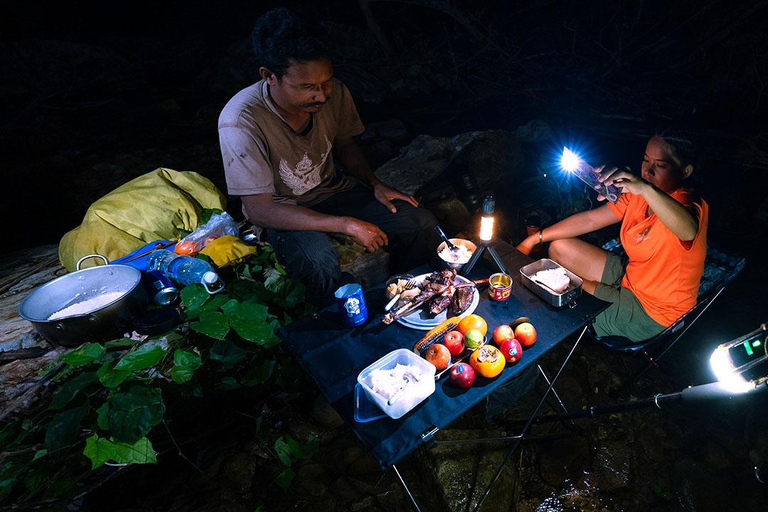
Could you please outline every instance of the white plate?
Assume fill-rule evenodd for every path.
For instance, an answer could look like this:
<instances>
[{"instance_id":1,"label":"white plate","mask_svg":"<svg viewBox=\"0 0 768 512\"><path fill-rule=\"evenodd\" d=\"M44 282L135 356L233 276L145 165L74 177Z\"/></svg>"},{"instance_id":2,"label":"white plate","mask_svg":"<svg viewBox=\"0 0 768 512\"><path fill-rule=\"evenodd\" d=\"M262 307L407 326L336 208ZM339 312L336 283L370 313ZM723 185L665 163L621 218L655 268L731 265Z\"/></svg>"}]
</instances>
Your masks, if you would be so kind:
<instances>
[{"instance_id":1,"label":"white plate","mask_svg":"<svg viewBox=\"0 0 768 512\"><path fill-rule=\"evenodd\" d=\"M438 325L447 319L447 309L436 315L431 314L426 307L422 307L402 317L396 319L397 322L406 327L419 330L429 330ZM479 302L479 292L475 287L472 301L467 309L459 316L464 317L474 312ZM456 276L456 282L470 283L470 280L462 276ZM415 277L421 281L432 273L426 273Z\"/></svg>"}]
</instances>

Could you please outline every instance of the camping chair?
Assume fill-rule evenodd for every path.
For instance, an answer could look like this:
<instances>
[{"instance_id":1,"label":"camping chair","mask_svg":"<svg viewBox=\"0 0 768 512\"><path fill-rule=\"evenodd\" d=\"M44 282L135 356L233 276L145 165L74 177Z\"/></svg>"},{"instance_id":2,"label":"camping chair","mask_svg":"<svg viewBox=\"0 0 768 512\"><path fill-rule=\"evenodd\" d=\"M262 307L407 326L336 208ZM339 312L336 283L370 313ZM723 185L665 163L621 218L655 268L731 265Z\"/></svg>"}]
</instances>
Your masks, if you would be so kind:
<instances>
[{"instance_id":1,"label":"camping chair","mask_svg":"<svg viewBox=\"0 0 768 512\"><path fill-rule=\"evenodd\" d=\"M635 343L624 337L618 336L608 336L598 337L591 331L594 338L600 343L610 349L625 352L633 352L641 354L649 363L636 377L640 376L651 366L659 368L658 360L681 339L687 331L704 313L724 290L740 273L743 269L745 264L745 258L740 255L726 253L708 241L706 258L698 293L697 304L671 325L657 335L643 342ZM610 241L603 245L603 249L620 255L624 254L618 238Z\"/></svg>"}]
</instances>

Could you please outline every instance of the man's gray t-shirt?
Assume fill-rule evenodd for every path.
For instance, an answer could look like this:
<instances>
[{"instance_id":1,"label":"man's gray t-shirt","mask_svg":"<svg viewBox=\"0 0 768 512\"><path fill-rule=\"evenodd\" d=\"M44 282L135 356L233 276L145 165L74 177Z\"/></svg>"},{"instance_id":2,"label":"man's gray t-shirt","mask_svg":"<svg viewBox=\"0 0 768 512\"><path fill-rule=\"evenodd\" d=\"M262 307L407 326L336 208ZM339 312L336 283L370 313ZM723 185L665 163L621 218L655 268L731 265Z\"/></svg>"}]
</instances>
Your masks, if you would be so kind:
<instances>
[{"instance_id":1,"label":"man's gray t-shirt","mask_svg":"<svg viewBox=\"0 0 768 512\"><path fill-rule=\"evenodd\" d=\"M239 92L227 103L219 117L218 129L227 185L229 194L238 196L271 193L275 201L306 206L315 205L335 193L352 188L354 184L350 179L337 173L333 162L332 149L333 141L338 138L349 138L362 133L364 129L348 89L342 82L334 79L333 90L321 111L314 114L311 130L305 134L296 133L282 118L269 94L268 84L263 80Z\"/></svg>"}]
</instances>

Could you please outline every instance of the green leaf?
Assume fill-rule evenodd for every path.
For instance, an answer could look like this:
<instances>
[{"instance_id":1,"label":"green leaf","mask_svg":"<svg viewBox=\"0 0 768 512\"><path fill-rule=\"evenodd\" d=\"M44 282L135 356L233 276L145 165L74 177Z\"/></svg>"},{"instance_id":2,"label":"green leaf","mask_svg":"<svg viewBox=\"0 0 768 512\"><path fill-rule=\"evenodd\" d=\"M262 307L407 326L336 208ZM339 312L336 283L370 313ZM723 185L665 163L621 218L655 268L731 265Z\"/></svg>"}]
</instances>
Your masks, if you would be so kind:
<instances>
[{"instance_id":1,"label":"green leaf","mask_svg":"<svg viewBox=\"0 0 768 512\"><path fill-rule=\"evenodd\" d=\"M109 420L108 415L109 407L109 403L105 402L96 410L97 416L97 423L98 427L102 430L109 430Z\"/></svg>"},{"instance_id":2,"label":"green leaf","mask_svg":"<svg viewBox=\"0 0 768 512\"><path fill-rule=\"evenodd\" d=\"M227 293L221 293L212 296L208 294L209 300L194 310L189 310L185 312L186 320L190 321L198 318L204 311L214 311L218 309L230 299Z\"/></svg>"},{"instance_id":3,"label":"green leaf","mask_svg":"<svg viewBox=\"0 0 768 512\"><path fill-rule=\"evenodd\" d=\"M290 467L286 467L279 473L274 482L283 490L287 490L291 483L295 475L295 473Z\"/></svg>"},{"instance_id":4,"label":"green leaf","mask_svg":"<svg viewBox=\"0 0 768 512\"><path fill-rule=\"evenodd\" d=\"M304 444L298 442L290 436L282 436L274 442L274 448L278 458L284 466L290 466L296 460L311 456L317 450L317 442L316 438L312 438L308 443Z\"/></svg>"},{"instance_id":5,"label":"green leaf","mask_svg":"<svg viewBox=\"0 0 768 512\"><path fill-rule=\"evenodd\" d=\"M210 351L210 355L211 359L221 362L225 368L231 367L242 361L246 356L247 352L236 345L236 344L229 340L217 340L212 347Z\"/></svg>"},{"instance_id":6,"label":"green leaf","mask_svg":"<svg viewBox=\"0 0 768 512\"><path fill-rule=\"evenodd\" d=\"M144 344L139 346L136 350L130 352L121 358L115 367L116 370L129 371L134 371L144 369L155 365L167 354L168 350L160 345L156 344Z\"/></svg>"},{"instance_id":7,"label":"green leaf","mask_svg":"<svg viewBox=\"0 0 768 512\"><path fill-rule=\"evenodd\" d=\"M142 437L133 443L126 443L100 438L96 433L87 438L83 454L91 460L93 470L110 461L120 464L153 464L157 463L156 455L151 443L146 437Z\"/></svg>"},{"instance_id":8,"label":"green leaf","mask_svg":"<svg viewBox=\"0 0 768 512\"><path fill-rule=\"evenodd\" d=\"M132 372L124 370L115 370L115 363L111 362L106 362L101 366L97 372L98 377L103 386L110 388L116 388L130 376Z\"/></svg>"},{"instance_id":9,"label":"green leaf","mask_svg":"<svg viewBox=\"0 0 768 512\"><path fill-rule=\"evenodd\" d=\"M112 340L105 343L104 345L107 350L114 349L120 349L136 345L136 341L129 338L119 338L121 339Z\"/></svg>"},{"instance_id":10,"label":"green leaf","mask_svg":"<svg viewBox=\"0 0 768 512\"><path fill-rule=\"evenodd\" d=\"M200 226L206 223L215 215L223 214L223 210L216 208L205 208L201 210L200 217Z\"/></svg>"},{"instance_id":11,"label":"green leaf","mask_svg":"<svg viewBox=\"0 0 768 512\"><path fill-rule=\"evenodd\" d=\"M201 358L197 353L190 349L177 349L174 353L174 366L171 370L171 378L176 382L181 384L187 382L191 379L195 372L201 365Z\"/></svg>"},{"instance_id":12,"label":"green leaf","mask_svg":"<svg viewBox=\"0 0 768 512\"><path fill-rule=\"evenodd\" d=\"M200 320L190 324L191 329L215 339L223 340L231 329L224 314L216 311L204 311L200 316Z\"/></svg>"},{"instance_id":13,"label":"green leaf","mask_svg":"<svg viewBox=\"0 0 768 512\"><path fill-rule=\"evenodd\" d=\"M186 313L189 314L203 306L210 297L210 295L201 284L194 283L184 287L180 293L182 300L182 304Z\"/></svg>"},{"instance_id":14,"label":"green leaf","mask_svg":"<svg viewBox=\"0 0 768 512\"><path fill-rule=\"evenodd\" d=\"M53 451L70 445L76 443L80 428L80 424L82 420L89 412L89 406L86 399L80 405L70 409L65 410L53 416L46 427L45 442L49 450Z\"/></svg>"},{"instance_id":15,"label":"green leaf","mask_svg":"<svg viewBox=\"0 0 768 512\"><path fill-rule=\"evenodd\" d=\"M33 462L47 455L49 450L45 449L40 449L36 451L34 456L33 457L32 462Z\"/></svg>"},{"instance_id":16,"label":"green leaf","mask_svg":"<svg viewBox=\"0 0 768 512\"><path fill-rule=\"evenodd\" d=\"M84 372L65 383L54 396L49 409L55 410L59 410L64 408L81 390L98 381L98 377L96 372Z\"/></svg>"},{"instance_id":17,"label":"green leaf","mask_svg":"<svg viewBox=\"0 0 768 512\"><path fill-rule=\"evenodd\" d=\"M88 343L62 356L61 360L74 367L82 366L90 363L102 357L106 351L105 347L97 343Z\"/></svg>"},{"instance_id":18,"label":"green leaf","mask_svg":"<svg viewBox=\"0 0 768 512\"><path fill-rule=\"evenodd\" d=\"M273 333L271 325L265 323L268 308L261 304L239 302L235 300L231 300L222 306L222 310L226 316L231 327L243 338L249 341L262 345L266 343L271 338Z\"/></svg>"},{"instance_id":19,"label":"green leaf","mask_svg":"<svg viewBox=\"0 0 768 512\"><path fill-rule=\"evenodd\" d=\"M153 426L157 425L162 420L165 410L165 405L163 401L160 389L147 387L143 385L133 384L125 391L112 391L109 398L110 408L107 414L109 427L117 441L129 443L134 443L149 432Z\"/></svg>"},{"instance_id":20,"label":"green leaf","mask_svg":"<svg viewBox=\"0 0 768 512\"><path fill-rule=\"evenodd\" d=\"M218 389L225 390L230 390L240 388L241 386L234 377L223 377L217 386Z\"/></svg>"},{"instance_id":21,"label":"green leaf","mask_svg":"<svg viewBox=\"0 0 768 512\"><path fill-rule=\"evenodd\" d=\"M266 382L272 376L276 363L273 359L264 359L252 363L248 371L241 381L244 386L252 386Z\"/></svg>"}]
</instances>

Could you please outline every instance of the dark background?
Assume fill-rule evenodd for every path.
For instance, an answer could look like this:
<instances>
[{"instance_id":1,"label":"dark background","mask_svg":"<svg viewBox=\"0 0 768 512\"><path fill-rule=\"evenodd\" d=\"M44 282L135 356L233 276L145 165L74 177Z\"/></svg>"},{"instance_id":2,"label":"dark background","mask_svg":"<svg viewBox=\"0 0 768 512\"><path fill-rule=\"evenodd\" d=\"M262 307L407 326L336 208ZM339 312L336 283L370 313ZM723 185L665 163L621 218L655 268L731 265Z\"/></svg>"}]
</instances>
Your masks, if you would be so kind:
<instances>
[{"instance_id":1,"label":"dark background","mask_svg":"<svg viewBox=\"0 0 768 512\"><path fill-rule=\"evenodd\" d=\"M646 136L661 126L686 124L702 135L707 152L706 165L697 172L698 186L713 207L711 228L719 238L761 240L766 224L766 134L764 130L768 68L767 2L737 3L720 1L640 2L446 2L421 0L408 2L283 3L326 24L334 42L336 73L349 84L366 124L396 119L405 124L410 138L423 133L444 137L471 130L514 129L533 120L545 120L562 140L578 140L599 160L638 166ZM249 56L247 38L255 18L278 2L196 2L77 2L50 4L37 1L7 6L0 27L0 144L7 189L3 251L58 241L65 232L78 225L89 204L125 181L161 166L200 172L224 188L216 130L217 113L234 93L256 80L257 63ZM367 5L383 37L377 40L367 25L361 5ZM535 172L537 161L545 157L540 147L529 147L528 172ZM396 147L370 153L374 166L396 154Z\"/></svg>"},{"instance_id":2,"label":"dark background","mask_svg":"<svg viewBox=\"0 0 768 512\"><path fill-rule=\"evenodd\" d=\"M554 138L533 138L521 145L526 163L520 180L501 189L520 202L535 202L521 181L536 174L552 157L552 141L575 141L599 162L614 162L639 167L646 139L660 127L683 124L700 135L707 158L695 174L696 186L710 205L710 238L726 249L748 256L746 270L670 355L680 381L693 384L709 381L705 359L713 346L753 330L765 317L763 298L768 272L763 260L768 222L768 131L764 128L768 105L768 1L741 2L684 0L679 2L581 1L489 2L414 0L399 2L284 2L328 27L334 42L336 74L349 85L366 125L399 120L407 132L396 141L371 139L364 144L374 166L381 165L417 135L449 136L472 130L515 130L521 126L549 126ZM219 111L234 93L256 80L257 65L249 55L247 39L255 18L279 2L177 0L161 2L25 2L4 6L0 22L0 149L5 197L2 253L58 241L64 233L78 225L90 204L117 186L160 166L203 174L224 189L216 126ZM683 453L694 452L710 437L739 448L737 463L718 472L753 484L746 453L758 464L768 458L766 432L749 421L701 408L686 420L685 411L674 417L669 433L683 425ZM360 7L368 6L382 37L376 39ZM701 488L713 487L708 479L699 479ZM667 383L666 392L681 389Z\"/></svg>"}]
</instances>

